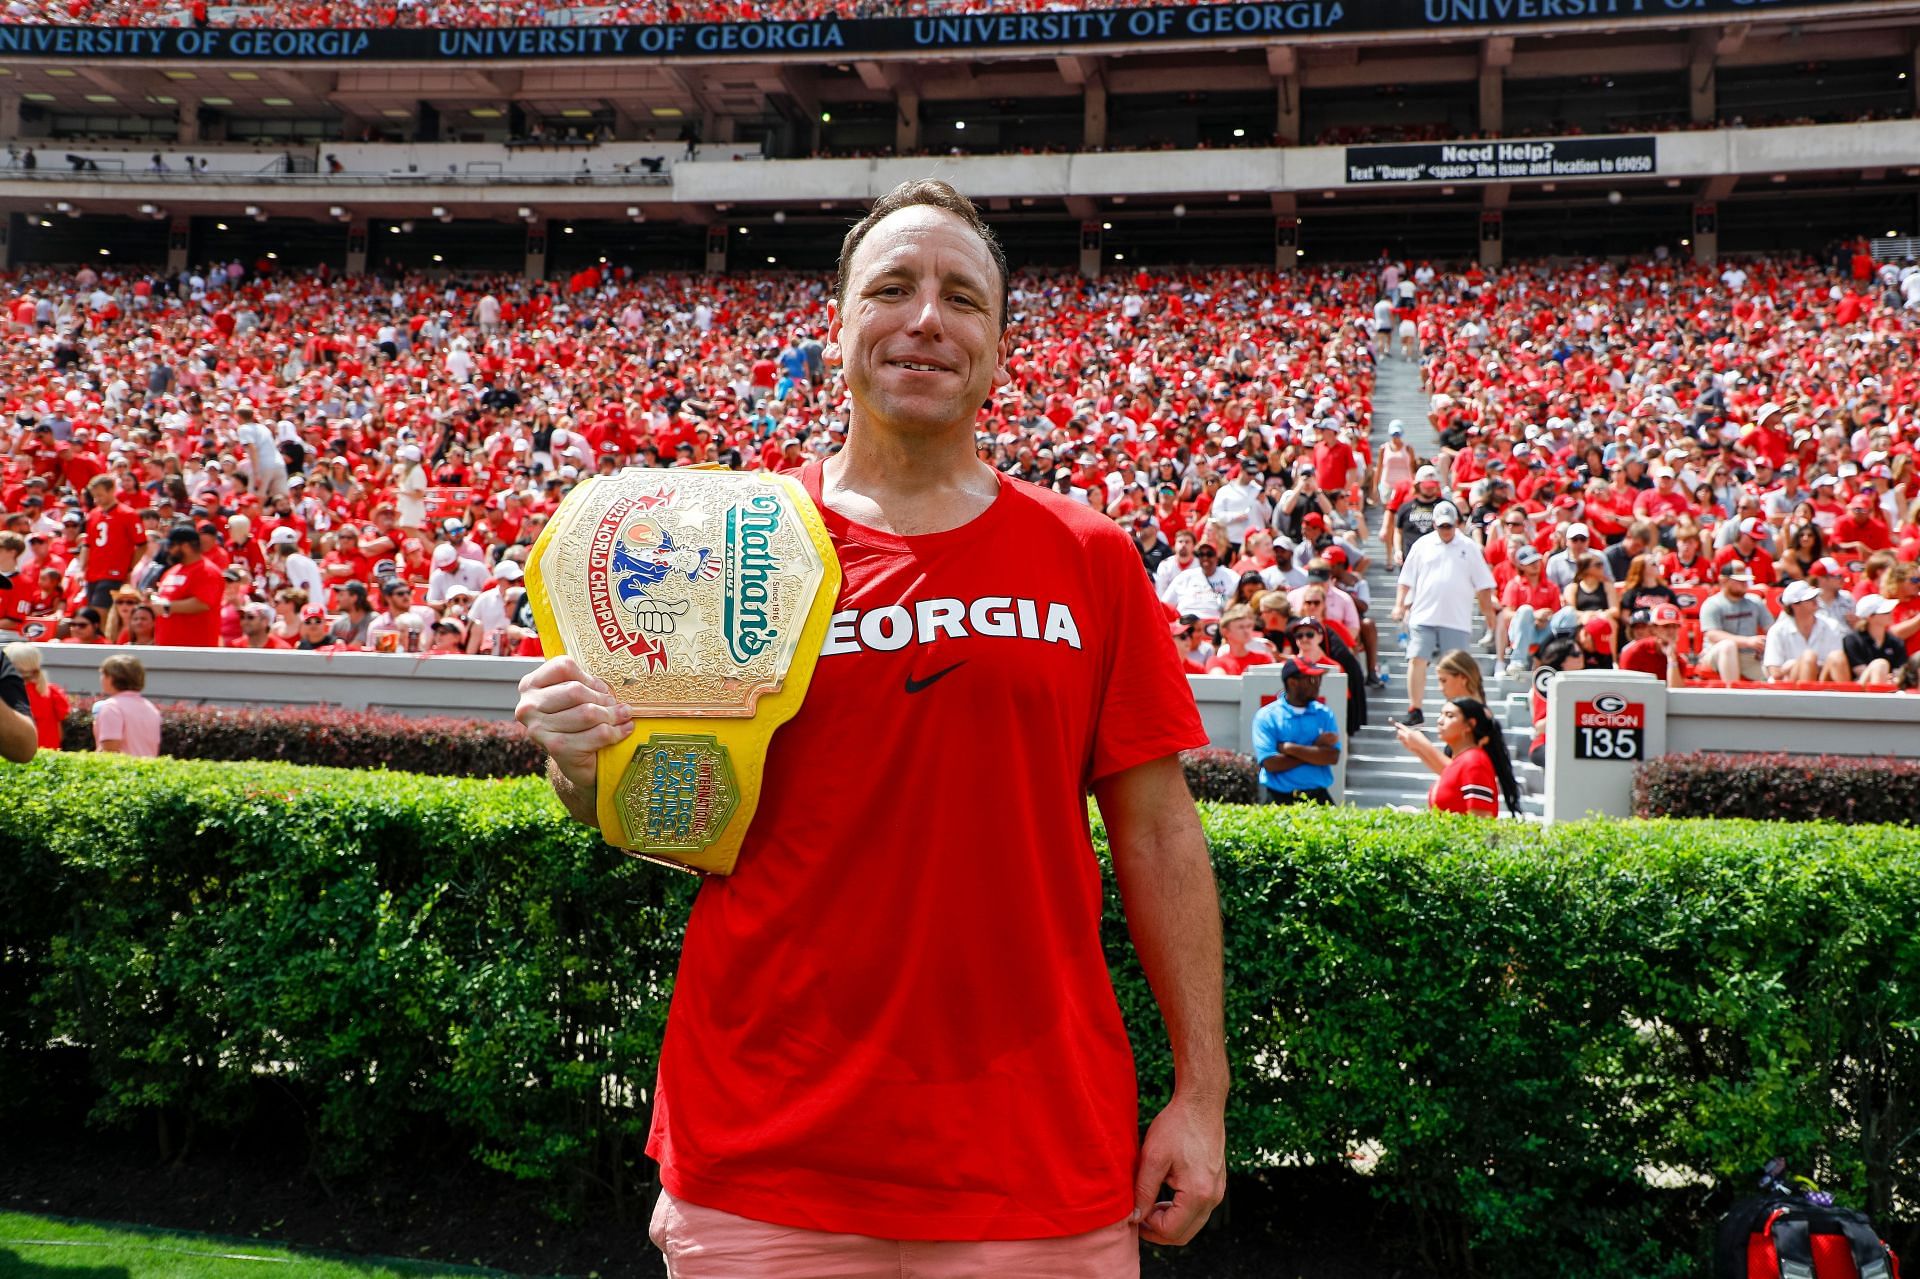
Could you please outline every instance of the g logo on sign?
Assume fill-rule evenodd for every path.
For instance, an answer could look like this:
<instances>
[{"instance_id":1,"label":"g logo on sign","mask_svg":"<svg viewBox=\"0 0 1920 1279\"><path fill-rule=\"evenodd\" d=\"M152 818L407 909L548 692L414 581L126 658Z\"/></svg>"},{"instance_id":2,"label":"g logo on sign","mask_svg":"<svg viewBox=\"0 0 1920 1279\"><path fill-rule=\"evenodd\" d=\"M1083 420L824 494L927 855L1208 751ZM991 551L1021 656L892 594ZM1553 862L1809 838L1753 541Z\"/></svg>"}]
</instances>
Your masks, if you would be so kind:
<instances>
[{"instance_id":1,"label":"g logo on sign","mask_svg":"<svg viewBox=\"0 0 1920 1279\"><path fill-rule=\"evenodd\" d=\"M1604 714L1611 715L1619 714L1625 709L1626 703L1624 698L1616 694L1608 693L1602 693L1595 698L1593 704L1594 708Z\"/></svg>"}]
</instances>

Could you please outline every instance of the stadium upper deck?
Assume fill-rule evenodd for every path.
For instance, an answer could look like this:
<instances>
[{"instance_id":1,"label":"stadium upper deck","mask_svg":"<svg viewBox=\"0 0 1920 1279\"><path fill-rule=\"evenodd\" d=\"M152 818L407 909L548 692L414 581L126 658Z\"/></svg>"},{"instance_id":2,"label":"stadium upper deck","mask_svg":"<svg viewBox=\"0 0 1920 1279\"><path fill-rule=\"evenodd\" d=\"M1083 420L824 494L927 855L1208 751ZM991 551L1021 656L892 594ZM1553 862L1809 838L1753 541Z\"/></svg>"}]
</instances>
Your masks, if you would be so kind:
<instances>
[{"instance_id":1,"label":"stadium upper deck","mask_svg":"<svg viewBox=\"0 0 1920 1279\"><path fill-rule=\"evenodd\" d=\"M1178 7L945 8L893 17L763 22L783 10L749 4L563 11L597 25L418 29L422 14L462 21L462 6L415 6L376 29L266 28L266 10L207 10L208 27L32 25L31 4L17 0L16 25L0 25L0 138L14 149L0 180L12 260L116 254L147 260L234 250L353 265L479 254L486 265L564 268L588 246L679 267L734 260L811 266L853 205L911 172L939 171L993 201L1015 251L1038 263L1213 260L1370 257L1381 249L1453 257L1521 252L1816 248L1830 237L1914 231L1920 191L1920 0L1351 0ZM123 10L60 7L58 16L164 21L179 15L161 5ZM289 6L274 21L342 21L375 11ZM1448 141L1533 139L1526 148L1444 149ZM531 22L563 10L497 9Z\"/></svg>"}]
</instances>

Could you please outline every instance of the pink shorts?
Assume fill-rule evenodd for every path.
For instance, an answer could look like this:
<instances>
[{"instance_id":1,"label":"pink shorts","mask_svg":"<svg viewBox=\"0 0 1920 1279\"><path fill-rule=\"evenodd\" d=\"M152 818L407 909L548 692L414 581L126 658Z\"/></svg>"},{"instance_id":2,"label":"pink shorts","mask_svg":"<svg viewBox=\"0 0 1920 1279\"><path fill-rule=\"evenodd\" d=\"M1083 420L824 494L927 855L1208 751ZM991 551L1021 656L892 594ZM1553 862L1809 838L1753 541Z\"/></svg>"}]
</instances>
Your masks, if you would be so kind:
<instances>
[{"instance_id":1,"label":"pink shorts","mask_svg":"<svg viewBox=\"0 0 1920 1279\"><path fill-rule=\"evenodd\" d=\"M1136 1279L1139 1274L1139 1228L1125 1221L1076 1236L1012 1241L902 1241L778 1226L676 1199L663 1190L652 1216L650 1237L665 1255L669 1279L933 1279Z\"/></svg>"}]
</instances>

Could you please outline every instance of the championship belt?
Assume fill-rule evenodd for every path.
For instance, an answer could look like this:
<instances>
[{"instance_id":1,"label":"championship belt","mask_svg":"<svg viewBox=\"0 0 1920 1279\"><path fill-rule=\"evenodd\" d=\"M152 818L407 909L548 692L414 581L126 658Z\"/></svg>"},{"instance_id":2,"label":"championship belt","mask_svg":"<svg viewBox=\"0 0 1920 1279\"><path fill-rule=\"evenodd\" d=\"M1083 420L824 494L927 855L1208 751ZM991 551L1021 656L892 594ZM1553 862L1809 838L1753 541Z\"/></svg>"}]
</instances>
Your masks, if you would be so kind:
<instances>
[{"instance_id":1,"label":"championship belt","mask_svg":"<svg viewBox=\"0 0 1920 1279\"><path fill-rule=\"evenodd\" d=\"M773 732L798 711L820 654L842 573L820 513L796 479L777 473L696 469L631 469L586 480L570 491L536 543L527 566L527 592L546 656L568 653L634 711L633 732L599 753L596 812L607 842L646 858L714 874L730 874L760 798L762 774Z\"/></svg>"}]
</instances>

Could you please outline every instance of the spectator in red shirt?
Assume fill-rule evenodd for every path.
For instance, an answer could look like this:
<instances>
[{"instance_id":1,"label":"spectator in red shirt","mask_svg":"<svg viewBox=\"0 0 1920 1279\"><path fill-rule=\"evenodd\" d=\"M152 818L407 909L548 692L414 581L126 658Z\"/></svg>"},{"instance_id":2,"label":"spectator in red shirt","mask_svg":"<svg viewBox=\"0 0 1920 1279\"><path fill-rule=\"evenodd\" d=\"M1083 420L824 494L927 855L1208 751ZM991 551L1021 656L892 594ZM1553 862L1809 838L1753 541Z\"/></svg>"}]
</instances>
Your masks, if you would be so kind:
<instances>
[{"instance_id":1,"label":"spectator in red shirt","mask_svg":"<svg viewBox=\"0 0 1920 1279\"><path fill-rule=\"evenodd\" d=\"M1762 541L1765 535L1764 522L1758 517L1749 517L1742 520L1733 543L1722 548L1715 556L1714 563L1717 571L1732 563L1745 565L1754 584L1764 586L1777 584L1778 573L1773 559L1768 553Z\"/></svg>"},{"instance_id":2,"label":"spectator in red shirt","mask_svg":"<svg viewBox=\"0 0 1920 1279\"><path fill-rule=\"evenodd\" d=\"M1502 732L1485 705L1473 698L1463 696L1445 703L1436 723L1437 746L1415 725L1396 725L1398 741L1440 778L1428 793L1430 810L1498 817L1500 800L1504 797L1510 813L1520 812L1521 795Z\"/></svg>"},{"instance_id":3,"label":"spectator in red shirt","mask_svg":"<svg viewBox=\"0 0 1920 1279\"><path fill-rule=\"evenodd\" d=\"M1512 556L1516 572L1501 594L1501 609L1494 627L1496 637L1505 641L1505 651L1497 655L1512 674L1519 675L1530 669L1534 651L1546 633L1546 624L1560 606L1562 593L1544 574L1544 558L1535 547L1523 544Z\"/></svg>"},{"instance_id":4,"label":"spectator in red shirt","mask_svg":"<svg viewBox=\"0 0 1920 1279\"><path fill-rule=\"evenodd\" d=\"M1629 618L1629 642L1618 657L1618 667L1651 675L1672 687L1680 687L1684 681L1684 661L1677 647L1681 613L1672 603L1654 602L1645 608L1633 610Z\"/></svg>"},{"instance_id":5,"label":"spectator in red shirt","mask_svg":"<svg viewBox=\"0 0 1920 1279\"><path fill-rule=\"evenodd\" d=\"M1891 549L1892 543L1890 532L1873 498L1865 494L1858 494L1849 501L1846 511L1835 520L1828 538L1829 545L1843 559L1863 560L1876 551Z\"/></svg>"},{"instance_id":6,"label":"spectator in red shirt","mask_svg":"<svg viewBox=\"0 0 1920 1279\"><path fill-rule=\"evenodd\" d=\"M220 648L220 610L226 588L223 573L201 553L201 534L190 525L176 526L167 537L169 566L155 589L153 605L157 614L155 641L159 646Z\"/></svg>"},{"instance_id":7,"label":"spectator in red shirt","mask_svg":"<svg viewBox=\"0 0 1920 1279\"><path fill-rule=\"evenodd\" d=\"M264 603L248 602L239 609L240 635L238 639L225 641L225 646L233 648L287 650L293 647L288 641L272 633L275 615L272 607Z\"/></svg>"},{"instance_id":8,"label":"spectator in red shirt","mask_svg":"<svg viewBox=\"0 0 1920 1279\"><path fill-rule=\"evenodd\" d=\"M111 608L115 591L129 580L134 563L146 546L147 536L139 513L120 500L118 479L111 473L94 477L87 488L95 508L86 515L83 557L87 605L104 610Z\"/></svg>"},{"instance_id":9,"label":"spectator in red shirt","mask_svg":"<svg viewBox=\"0 0 1920 1279\"><path fill-rule=\"evenodd\" d=\"M1275 659L1272 653L1264 650L1255 636L1255 619L1251 608L1243 604L1237 604L1224 611L1219 624L1223 646L1205 666L1205 672L1238 676L1253 667L1272 663Z\"/></svg>"}]
</instances>

